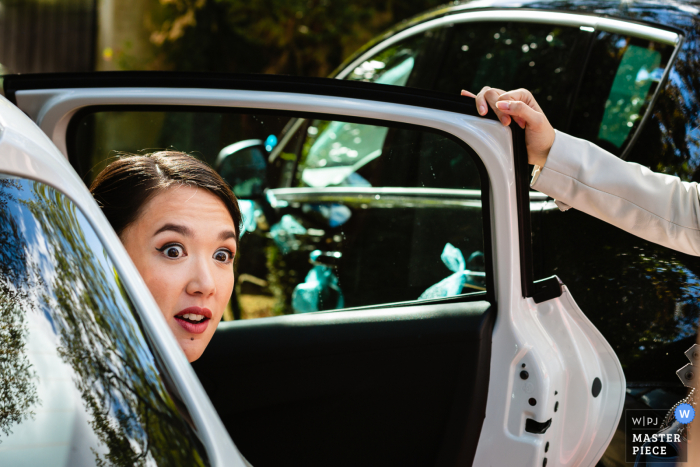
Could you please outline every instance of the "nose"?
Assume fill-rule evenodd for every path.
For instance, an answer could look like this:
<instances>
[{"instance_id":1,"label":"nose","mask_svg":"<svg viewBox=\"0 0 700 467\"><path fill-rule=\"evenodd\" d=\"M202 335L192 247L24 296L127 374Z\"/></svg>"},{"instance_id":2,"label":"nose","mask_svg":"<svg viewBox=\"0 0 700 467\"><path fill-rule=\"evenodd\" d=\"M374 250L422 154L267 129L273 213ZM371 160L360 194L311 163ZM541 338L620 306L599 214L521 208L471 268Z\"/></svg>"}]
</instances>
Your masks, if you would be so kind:
<instances>
[{"instance_id":1,"label":"nose","mask_svg":"<svg viewBox=\"0 0 700 467\"><path fill-rule=\"evenodd\" d=\"M213 270L214 266L207 258L200 258L193 262L190 272L190 277L186 288L186 292L191 295L200 295L206 297L213 295L216 291L216 283Z\"/></svg>"}]
</instances>

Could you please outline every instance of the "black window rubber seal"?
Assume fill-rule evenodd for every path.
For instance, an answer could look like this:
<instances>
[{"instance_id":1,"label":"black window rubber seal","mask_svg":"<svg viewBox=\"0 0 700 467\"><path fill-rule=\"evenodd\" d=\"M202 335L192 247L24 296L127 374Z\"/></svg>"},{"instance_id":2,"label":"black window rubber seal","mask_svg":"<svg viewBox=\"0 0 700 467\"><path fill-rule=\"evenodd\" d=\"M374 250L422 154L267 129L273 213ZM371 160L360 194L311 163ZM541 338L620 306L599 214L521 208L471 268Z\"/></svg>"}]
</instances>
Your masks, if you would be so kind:
<instances>
[{"instance_id":1,"label":"black window rubber seal","mask_svg":"<svg viewBox=\"0 0 700 467\"><path fill-rule=\"evenodd\" d=\"M323 78L314 78L280 75L250 74L200 73L192 72L126 71L117 72L17 74L4 76L3 84L6 97L16 106L16 93L25 90L56 89L115 88L174 88L240 90L307 94L359 99L415 106L460 113L479 117L472 99L459 95L459 88L452 94L422 89L366 82ZM491 114L485 118L496 119L495 115Z\"/></svg>"},{"instance_id":2,"label":"black window rubber seal","mask_svg":"<svg viewBox=\"0 0 700 467\"><path fill-rule=\"evenodd\" d=\"M512 119L510 127L512 133L514 162L516 181L516 204L519 232L520 265L522 296L528 298L534 296L534 276L531 225L529 190L529 169L524 130Z\"/></svg>"}]
</instances>

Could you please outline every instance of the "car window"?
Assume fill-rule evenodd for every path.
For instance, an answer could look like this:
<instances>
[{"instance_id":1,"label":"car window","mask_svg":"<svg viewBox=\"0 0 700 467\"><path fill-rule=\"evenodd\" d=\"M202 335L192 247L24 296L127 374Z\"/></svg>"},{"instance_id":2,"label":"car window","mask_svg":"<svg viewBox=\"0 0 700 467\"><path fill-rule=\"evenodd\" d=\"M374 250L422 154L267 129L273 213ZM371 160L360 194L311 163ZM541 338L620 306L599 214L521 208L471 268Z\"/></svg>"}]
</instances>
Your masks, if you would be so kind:
<instances>
[{"instance_id":1,"label":"car window","mask_svg":"<svg viewBox=\"0 0 700 467\"><path fill-rule=\"evenodd\" d=\"M390 46L370 59L363 62L348 74L345 79L356 81L366 81L392 85L405 86L414 68L418 56L425 48L430 36L424 34L420 34Z\"/></svg>"},{"instance_id":2,"label":"car window","mask_svg":"<svg viewBox=\"0 0 700 467\"><path fill-rule=\"evenodd\" d=\"M470 22L455 24L435 32L435 43L430 45L425 41L420 44L426 47L431 47L432 53L441 57L439 61L432 60L420 62L433 70L414 70L433 78L416 81L414 85L456 95L464 88L476 93L485 86L512 89L523 87L531 90L553 122L566 121L568 107L572 104L578 79L583 69L583 62L579 57L585 55L591 34L578 28L516 22Z\"/></svg>"},{"instance_id":3,"label":"car window","mask_svg":"<svg viewBox=\"0 0 700 467\"><path fill-rule=\"evenodd\" d=\"M415 128L398 128L383 124L364 124L339 121L312 120L308 123L307 138L302 148L293 189L270 190L288 223L272 235L283 253L272 266L283 268L295 263L314 265L300 285L298 275L285 275L279 285L291 299L279 305L285 314L442 297L486 290L481 203L482 181L474 152L444 135ZM332 266L333 276L320 276ZM373 136L365 147L366 134Z\"/></svg>"},{"instance_id":4,"label":"car window","mask_svg":"<svg viewBox=\"0 0 700 467\"><path fill-rule=\"evenodd\" d=\"M305 140L298 166L296 186L325 187L355 186L360 187L391 187L480 189L479 173L471 155L450 139L436 136L432 133L405 129L391 128L387 126L336 121L312 120L307 129L308 136Z\"/></svg>"},{"instance_id":5,"label":"car window","mask_svg":"<svg viewBox=\"0 0 700 467\"><path fill-rule=\"evenodd\" d=\"M203 110L194 112L184 110L156 111L90 111L79 113L71 122L67 133L68 155L72 165L88 185L106 165L120 155L165 149L171 149L191 153L215 167L220 152L231 145L244 140L259 139L263 145L270 135L279 135L290 119L286 117L264 114L242 114Z\"/></svg>"},{"instance_id":6,"label":"car window","mask_svg":"<svg viewBox=\"0 0 700 467\"><path fill-rule=\"evenodd\" d=\"M54 189L39 182L0 175L0 338L3 354L0 358L0 464L70 466L105 465L208 465L204 450L167 390L165 382L141 329L131 303L109 256L88 221L70 200Z\"/></svg>"},{"instance_id":7,"label":"car window","mask_svg":"<svg viewBox=\"0 0 700 467\"><path fill-rule=\"evenodd\" d=\"M483 180L477 155L468 147L446 135L418 127L405 127L378 121L355 121L308 119L292 119L287 115L238 113L234 110L148 110L141 111L103 110L79 114L73 123L71 159L81 161L84 167L101 167L110 160L110 149L131 152L157 144L188 150L216 166L240 194L245 187L229 174L241 173L239 163L252 170L259 165L250 163L253 153L246 149L217 162L224 148L243 147L253 140L265 141L269 132L288 126L265 177L271 184L265 193L240 202L244 219L236 269L236 291L225 319L259 317L401 302L485 292L488 281L485 271L482 200ZM208 134L207 141L197 148L196 133ZM124 140L100 138L100 135L129 134ZM206 129L189 123L205 120L210 123ZM256 157L270 150L260 143ZM195 141L175 146L168 141Z\"/></svg>"},{"instance_id":8,"label":"car window","mask_svg":"<svg viewBox=\"0 0 700 467\"><path fill-rule=\"evenodd\" d=\"M596 33L596 39L591 50L588 66L582 80L580 95L572 115L571 134L588 140L619 156L639 126L662 77L674 50L673 46L636 38L630 36L600 31Z\"/></svg>"},{"instance_id":9,"label":"car window","mask_svg":"<svg viewBox=\"0 0 700 467\"><path fill-rule=\"evenodd\" d=\"M476 93L485 86L507 89L525 88L531 91L555 128L594 142L617 155L622 154L639 126L673 53L673 46L628 35L597 31L590 28L519 22L460 22L433 32L433 42L424 39L424 33L417 35L424 40L409 48L414 58L428 53L442 59L417 60L408 85L426 88L456 95L464 88ZM382 61L378 58L413 41L409 38L364 61L363 66ZM348 74L345 79L378 80L381 75L369 73L362 75L358 67L355 72ZM421 79L413 79L413 75L421 75Z\"/></svg>"}]
</instances>

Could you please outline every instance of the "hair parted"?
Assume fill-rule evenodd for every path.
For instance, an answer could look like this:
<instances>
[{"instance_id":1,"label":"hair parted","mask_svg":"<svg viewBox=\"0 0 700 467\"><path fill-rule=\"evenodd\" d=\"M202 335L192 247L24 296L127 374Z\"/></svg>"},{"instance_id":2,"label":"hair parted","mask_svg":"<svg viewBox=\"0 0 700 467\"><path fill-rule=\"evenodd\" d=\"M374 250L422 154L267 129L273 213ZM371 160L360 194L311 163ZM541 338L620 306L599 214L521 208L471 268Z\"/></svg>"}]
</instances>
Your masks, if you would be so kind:
<instances>
[{"instance_id":1,"label":"hair parted","mask_svg":"<svg viewBox=\"0 0 700 467\"><path fill-rule=\"evenodd\" d=\"M90 187L90 191L115 231L120 236L128 226L138 219L145 205L157 194L170 187L182 185L200 188L207 190L216 196L224 203L232 218L236 232L236 244L239 240L241 217L238 202L230 187L217 172L204 162L188 154L177 151L160 151L148 154L138 155L127 154L112 162L100 172Z\"/></svg>"}]
</instances>

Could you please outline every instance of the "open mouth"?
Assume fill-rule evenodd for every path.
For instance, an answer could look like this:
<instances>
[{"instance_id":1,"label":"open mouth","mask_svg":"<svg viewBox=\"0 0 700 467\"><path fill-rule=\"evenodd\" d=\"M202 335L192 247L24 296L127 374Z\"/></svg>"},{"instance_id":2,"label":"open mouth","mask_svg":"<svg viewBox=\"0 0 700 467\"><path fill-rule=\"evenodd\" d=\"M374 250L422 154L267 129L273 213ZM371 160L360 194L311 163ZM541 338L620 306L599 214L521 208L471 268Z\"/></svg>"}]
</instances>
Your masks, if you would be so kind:
<instances>
[{"instance_id":1,"label":"open mouth","mask_svg":"<svg viewBox=\"0 0 700 467\"><path fill-rule=\"evenodd\" d=\"M176 316L176 319L195 324L200 323L205 320L209 320L209 318L208 318L203 315L192 313L187 313L189 314L180 315Z\"/></svg>"},{"instance_id":2,"label":"open mouth","mask_svg":"<svg viewBox=\"0 0 700 467\"><path fill-rule=\"evenodd\" d=\"M186 331L190 333L199 334L205 331L212 316L211 311L205 308L195 307L189 307L179 312L174 318Z\"/></svg>"}]
</instances>

